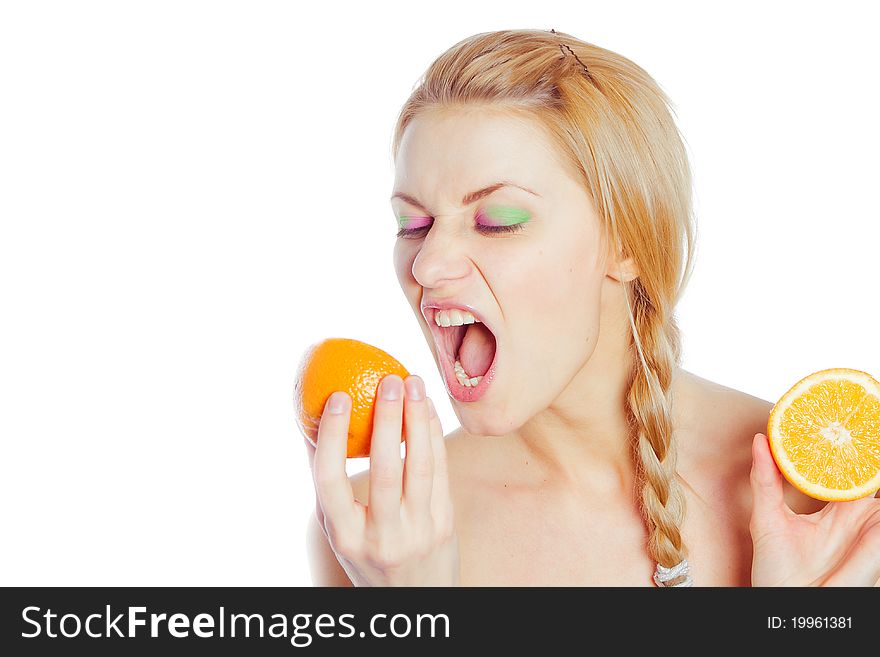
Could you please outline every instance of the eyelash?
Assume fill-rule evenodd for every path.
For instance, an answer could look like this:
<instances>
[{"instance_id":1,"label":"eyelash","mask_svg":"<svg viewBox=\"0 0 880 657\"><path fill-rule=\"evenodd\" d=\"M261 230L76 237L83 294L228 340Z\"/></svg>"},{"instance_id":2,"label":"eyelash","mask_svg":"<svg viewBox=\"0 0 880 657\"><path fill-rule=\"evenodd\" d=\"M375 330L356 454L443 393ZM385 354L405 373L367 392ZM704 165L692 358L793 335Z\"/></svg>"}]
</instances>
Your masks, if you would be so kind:
<instances>
[{"instance_id":1,"label":"eyelash","mask_svg":"<svg viewBox=\"0 0 880 657\"><path fill-rule=\"evenodd\" d=\"M523 223L518 224L495 226L478 225L476 228L478 232L491 234L506 233L511 233L523 229ZM418 228L412 229L401 228L397 233L398 238L411 236L429 228L426 225Z\"/></svg>"}]
</instances>

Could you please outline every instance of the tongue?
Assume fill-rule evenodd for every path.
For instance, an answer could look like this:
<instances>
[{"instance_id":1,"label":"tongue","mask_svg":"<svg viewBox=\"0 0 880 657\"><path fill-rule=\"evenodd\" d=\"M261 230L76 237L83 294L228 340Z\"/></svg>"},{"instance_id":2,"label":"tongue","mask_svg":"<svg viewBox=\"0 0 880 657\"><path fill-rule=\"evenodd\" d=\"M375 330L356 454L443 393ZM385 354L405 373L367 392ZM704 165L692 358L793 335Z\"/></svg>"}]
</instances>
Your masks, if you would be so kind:
<instances>
[{"instance_id":1,"label":"tongue","mask_svg":"<svg viewBox=\"0 0 880 657\"><path fill-rule=\"evenodd\" d=\"M458 358L467 374L472 377L485 375L493 359L496 346L494 337L491 332L480 323L469 324L459 351Z\"/></svg>"}]
</instances>

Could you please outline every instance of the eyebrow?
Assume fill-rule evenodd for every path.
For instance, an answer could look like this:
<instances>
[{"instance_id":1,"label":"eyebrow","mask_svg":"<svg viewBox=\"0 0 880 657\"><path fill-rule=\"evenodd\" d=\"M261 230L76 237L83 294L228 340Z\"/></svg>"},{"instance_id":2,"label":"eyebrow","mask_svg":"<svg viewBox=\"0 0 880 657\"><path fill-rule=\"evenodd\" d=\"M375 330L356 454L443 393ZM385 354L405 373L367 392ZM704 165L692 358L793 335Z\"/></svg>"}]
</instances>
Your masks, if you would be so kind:
<instances>
[{"instance_id":1,"label":"eyebrow","mask_svg":"<svg viewBox=\"0 0 880 657\"><path fill-rule=\"evenodd\" d=\"M481 189L468 193L462 198L461 203L464 206L470 205L479 200L504 187L515 187L525 191L533 195L540 197L541 195L534 191L526 187L510 181L499 181ZM403 192L398 191L393 194L390 199L399 198L428 212L424 205L416 198Z\"/></svg>"}]
</instances>

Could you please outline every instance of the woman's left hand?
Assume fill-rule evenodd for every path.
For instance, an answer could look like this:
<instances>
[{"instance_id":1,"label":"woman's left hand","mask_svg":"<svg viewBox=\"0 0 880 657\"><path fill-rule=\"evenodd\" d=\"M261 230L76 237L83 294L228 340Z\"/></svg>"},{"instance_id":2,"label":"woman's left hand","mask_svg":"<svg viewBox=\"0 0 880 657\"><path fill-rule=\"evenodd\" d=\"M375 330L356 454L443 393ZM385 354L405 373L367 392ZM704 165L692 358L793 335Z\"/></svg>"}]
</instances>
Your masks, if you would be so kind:
<instances>
[{"instance_id":1,"label":"woman's left hand","mask_svg":"<svg viewBox=\"0 0 880 657\"><path fill-rule=\"evenodd\" d=\"M829 502L820 510L811 514L797 514L790 509L783 499L783 477L771 455L767 437L759 432L753 440L751 482L753 505L750 527L753 543L752 586L875 586L880 584L880 500L873 496L846 502Z\"/></svg>"}]
</instances>

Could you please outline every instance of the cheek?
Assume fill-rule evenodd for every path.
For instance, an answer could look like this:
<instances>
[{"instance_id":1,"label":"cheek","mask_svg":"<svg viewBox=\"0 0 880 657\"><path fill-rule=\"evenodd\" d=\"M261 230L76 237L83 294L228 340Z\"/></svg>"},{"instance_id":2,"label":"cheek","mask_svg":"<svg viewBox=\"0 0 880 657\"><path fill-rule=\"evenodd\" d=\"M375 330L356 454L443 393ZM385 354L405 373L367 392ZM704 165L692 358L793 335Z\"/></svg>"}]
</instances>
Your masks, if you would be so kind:
<instances>
[{"instance_id":1,"label":"cheek","mask_svg":"<svg viewBox=\"0 0 880 657\"><path fill-rule=\"evenodd\" d=\"M532 309L538 311L535 315L544 315L554 325L563 324L559 328L570 329L569 323L576 320L583 322L587 312L591 313L598 302L601 277L595 266L595 254L589 245L568 242L537 250L530 258L529 265L519 268L518 279L524 296L530 300Z\"/></svg>"},{"instance_id":2,"label":"cheek","mask_svg":"<svg viewBox=\"0 0 880 657\"><path fill-rule=\"evenodd\" d=\"M529 345L527 352L538 362L542 363L541 369L548 373L552 371L567 373L572 368L578 368L595 347L599 323L602 276L596 265L596 254L588 241L578 243L556 244L553 248L541 249L534 253L526 267L522 267L516 274L521 291L516 297L518 301L516 317L522 318L524 333Z\"/></svg>"}]
</instances>

